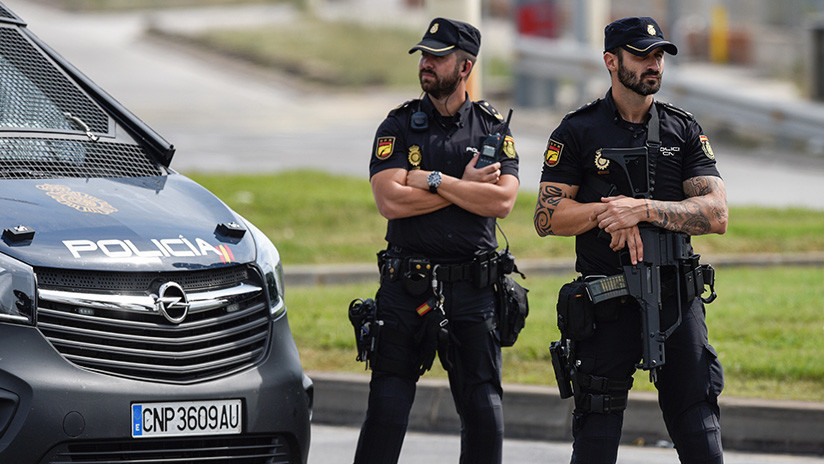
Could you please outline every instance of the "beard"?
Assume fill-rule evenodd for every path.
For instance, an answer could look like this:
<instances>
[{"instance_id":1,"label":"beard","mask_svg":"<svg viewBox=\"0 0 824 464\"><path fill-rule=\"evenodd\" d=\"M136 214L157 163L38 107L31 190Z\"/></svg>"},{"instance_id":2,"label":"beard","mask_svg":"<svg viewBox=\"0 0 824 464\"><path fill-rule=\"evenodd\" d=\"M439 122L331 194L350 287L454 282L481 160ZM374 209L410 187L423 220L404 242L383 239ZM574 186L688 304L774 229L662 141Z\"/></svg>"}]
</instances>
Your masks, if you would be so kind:
<instances>
[{"instance_id":1,"label":"beard","mask_svg":"<svg viewBox=\"0 0 824 464\"><path fill-rule=\"evenodd\" d=\"M623 61L619 57L618 68L618 76L619 82L629 89L640 95L645 96L655 94L660 90L661 84L661 73L654 71L647 71L638 76L633 73L623 66ZM648 76L659 76L658 80L651 84L644 79Z\"/></svg>"},{"instance_id":2,"label":"beard","mask_svg":"<svg viewBox=\"0 0 824 464\"><path fill-rule=\"evenodd\" d=\"M424 81L423 74L423 70L419 71L419 79L422 90L430 95L433 99L439 99L451 95L458 87L460 80L460 73L459 68L457 65L452 74L444 76L439 76L433 71L428 71L431 75L431 79L427 81Z\"/></svg>"}]
</instances>

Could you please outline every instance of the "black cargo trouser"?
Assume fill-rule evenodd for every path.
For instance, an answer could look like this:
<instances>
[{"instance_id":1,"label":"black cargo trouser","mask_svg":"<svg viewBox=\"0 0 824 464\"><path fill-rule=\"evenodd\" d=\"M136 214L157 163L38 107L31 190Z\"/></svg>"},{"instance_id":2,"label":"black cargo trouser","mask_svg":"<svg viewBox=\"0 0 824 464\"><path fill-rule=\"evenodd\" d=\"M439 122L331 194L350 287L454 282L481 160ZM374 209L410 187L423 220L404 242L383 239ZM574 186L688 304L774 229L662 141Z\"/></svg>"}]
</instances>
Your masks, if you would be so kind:
<instances>
[{"instance_id":1,"label":"black cargo trouser","mask_svg":"<svg viewBox=\"0 0 824 464\"><path fill-rule=\"evenodd\" d=\"M723 388L723 372L715 350L709 343L703 302L696 298L691 305L684 305L682 322L665 343L666 364L660 368L656 385L665 424L682 463L716 464L724 462L720 435L719 410L717 399ZM626 379L634 373L636 364L641 358L640 327L640 314L637 303L631 297L612 314L605 317L596 315L596 328L593 336L576 344L575 360L580 360L579 368L582 373L615 379ZM600 464L616 462L624 411L601 413L581 411L576 408L573 420L573 464L595 463Z\"/></svg>"},{"instance_id":2,"label":"black cargo trouser","mask_svg":"<svg viewBox=\"0 0 824 464\"><path fill-rule=\"evenodd\" d=\"M495 307L492 287L478 288L467 282L443 283L444 307L453 336L449 351L453 367L449 372L450 388L461 423L461 464L501 464L503 431L501 372L501 351L496 331L478 330L479 324L494 316ZM378 317L399 333L408 335L398 340L387 340L387 331L382 332L378 349L378 360L373 364L368 407L358 442L355 457L355 464L378 463L396 463L400 454L415 393L418 376L414 372L419 352L412 339L422 323L422 318L415 310L432 295L412 296L405 291L400 281L392 282L385 278L377 295ZM407 368L397 370L399 363Z\"/></svg>"}]
</instances>

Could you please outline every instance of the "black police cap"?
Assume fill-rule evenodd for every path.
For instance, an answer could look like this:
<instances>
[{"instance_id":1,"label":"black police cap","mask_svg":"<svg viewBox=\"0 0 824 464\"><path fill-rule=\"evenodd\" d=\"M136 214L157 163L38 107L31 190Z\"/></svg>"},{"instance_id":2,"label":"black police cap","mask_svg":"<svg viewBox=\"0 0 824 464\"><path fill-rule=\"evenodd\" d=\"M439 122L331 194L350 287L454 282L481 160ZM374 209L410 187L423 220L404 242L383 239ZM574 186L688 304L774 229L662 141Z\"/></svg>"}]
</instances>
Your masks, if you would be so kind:
<instances>
[{"instance_id":1,"label":"black police cap","mask_svg":"<svg viewBox=\"0 0 824 464\"><path fill-rule=\"evenodd\" d=\"M676 46L665 39L660 27L652 17L629 17L614 21L605 28L605 52L621 47L633 54L639 56L645 56L656 48L661 47L669 54L676 55L678 51Z\"/></svg>"},{"instance_id":2,"label":"black police cap","mask_svg":"<svg viewBox=\"0 0 824 464\"><path fill-rule=\"evenodd\" d=\"M480 47L481 35L478 29L468 23L444 18L435 18L430 24L425 34L419 43L409 50L410 54L418 50L424 51L430 54L438 56L444 56L454 52L457 49L461 49L477 57Z\"/></svg>"}]
</instances>

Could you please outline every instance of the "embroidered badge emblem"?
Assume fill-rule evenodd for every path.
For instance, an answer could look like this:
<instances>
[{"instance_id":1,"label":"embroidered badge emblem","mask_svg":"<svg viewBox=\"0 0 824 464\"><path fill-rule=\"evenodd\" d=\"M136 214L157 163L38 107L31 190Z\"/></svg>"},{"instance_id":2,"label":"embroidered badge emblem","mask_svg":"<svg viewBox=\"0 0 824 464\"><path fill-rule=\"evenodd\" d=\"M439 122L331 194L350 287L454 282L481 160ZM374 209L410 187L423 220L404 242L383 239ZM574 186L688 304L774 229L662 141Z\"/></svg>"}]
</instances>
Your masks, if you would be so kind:
<instances>
[{"instance_id":1,"label":"embroidered badge emblem","mask_svg":"<svg viewBox=\"0 0 824 464\"><path fill-rule=\"evenodd\" d=\"M563 149L564 145L561 143L550 139L548 143L547 148L544 154L545 164L549 167L554 167L559 163L560 159Z\"/></svg>"},{"instance_id":2,"label":"embroidered badge emblem","mask_svg":"<svg viewBox=\"0 0 824 464\"><path fill-rule=\"evenodd\" d=\"M714 153L712 149L708 138L704 135L700 135L699 138L704 153L709 159L714 160L715 158Z\"/></svg>"},{"instance_id":3,"label":"embroidered badge emblem","mask_svg":"<svg viewBox=\"0 0 824 464\"><path fill-rule=\"evenodd\" d=\"M393 151L394 145L395 137L381 137L377 139L375 156L379 159L384 160L390 157Z\"/></svg>"},{"instance_id":4,"label":"embroidered badge emblem","mask_svg":"<svg viewBox=\"0 0 824 464\"><path fill-rule=\"evenodd\" d=\"M607 169L609 166L609 160L605 158L603 158L601 152L601 148L596 151L595 161L595 165L597 169L602 171Z\"/></svg>"},{"instance_id":5,"label":"embroidered badge emblem","mask_svg":"<svg viewBox=\"0 0 824 464\"><path fill-rule=\"evenodd\" d=\"M504 140L503 147L503 151L505 155L509 158L514 159L516 156L516 152L514 142L514 138L510 136L506 136Z\"/></svg>"}]
</instances>

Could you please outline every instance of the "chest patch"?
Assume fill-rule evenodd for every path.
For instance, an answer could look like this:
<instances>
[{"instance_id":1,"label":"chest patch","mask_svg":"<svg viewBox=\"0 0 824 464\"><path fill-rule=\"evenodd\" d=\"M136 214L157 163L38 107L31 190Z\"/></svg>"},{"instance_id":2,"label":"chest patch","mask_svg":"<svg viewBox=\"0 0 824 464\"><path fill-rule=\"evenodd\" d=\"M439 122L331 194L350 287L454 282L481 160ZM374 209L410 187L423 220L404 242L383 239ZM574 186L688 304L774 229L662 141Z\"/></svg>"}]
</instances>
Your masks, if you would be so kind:
<instances>
[{"instance_id":1,"label":"chest patch","mask_svg":"<svg viewBox=\"0 0 824 464\"><path fill-rule=\"evenodd\" d=\"M610 164L610 160L602 156L602 149L597 149L594 161L595 165L598 170L601 171L607 170Z\"/></svg>"},{"instance_id":2,"label":"chest patch","mask_svg":"<svg viewBox=\"0 0 824 464\"><path fill-rule=\"evenodd\" d=\"M666 157L672 157L677 155L680 151L680 147L675 146L673 147L663 147L663 145L660 149L661 154Z\"/></svg>"},{"instance_id":3,"label":"chest patch","mask_svg":"<svg viewBox=\"0 0 824 464\"><path fill-rule=\"evenodd\" d=\"M418 145L413 145L408 148L408 162L412 169L420 169L420 165L422 160L422 156L421 149Z\"/></svg>"}]
</instances>

